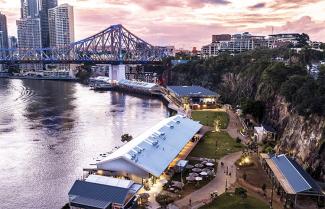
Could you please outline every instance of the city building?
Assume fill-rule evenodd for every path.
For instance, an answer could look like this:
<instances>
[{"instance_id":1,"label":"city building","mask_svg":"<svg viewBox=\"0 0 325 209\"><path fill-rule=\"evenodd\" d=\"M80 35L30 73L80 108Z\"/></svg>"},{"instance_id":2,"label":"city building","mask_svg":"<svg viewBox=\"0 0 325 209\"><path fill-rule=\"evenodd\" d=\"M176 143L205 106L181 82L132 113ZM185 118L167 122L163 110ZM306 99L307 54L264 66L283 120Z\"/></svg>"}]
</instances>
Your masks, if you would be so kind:
<instances>
[{"instance_id":1,"label":"city building","mask_svg":"<svg viewBox=\"0 0 325 209\"><path fill-rule=\"evenodd\" d=\"M10 36L9 39L9 48L17 48L18 46L18 41L16 37L14 36Z\"/></svg>"},{"instance_id":2,"label":"city building","mask_svg":"<svg viewBox=\"0 0 325 209\"><path fill-rule=\"evenodd\" d=\"M167 52L169 56L175 56L175 46L168 46L164 47L167 49Z\"/></svg>"},{"instance_id":3,"label":"city building","mask_svg":"<svg viewBox=\"0 0 325 209\"><path fill-rule=\"evenodd\" d=\"M45 48L49 47L50 45L50 41L49 22L49 10L58 6L58 0L41 0L40 3L40 13L39 11L41 22L41 27L42 43L42 47Z\"/></svg>"},{"instance_id":4,"label":"city building","mask_svg":"<svg viewBox=\"0 0 325 209\"><path fill-rule=\"evenodd\" d=\"M73 7L67 4L63 4L48 10L50 11L48 13L49 27L50 47L63 47L73 42L74 42L74 18Z\"/></svg>"},{"instance_id":5,"label":"city building","mask_svg":"<svg viewBox=\"0 0 325 209\"><path fill-rule=\"evenodd\" d=\"M215 108L217 105L218 100L219 96L218 94L214 92L204 88L200 86L168 86L167 89L169 95L175 99L180 101L184 108L199 109L211 108Z\"/></svg>"},{"instance_id":6,"label":"city building","mask_svg":"<svg viewBox=\"0 0 325 209\"><path fill-rule=\"evenodd\" d=\"M75 37L74 28L74 16L73 7L67 4L63 4L48 10L49 32L50 42L50 46L51 48L58 47L64 47L68 45L73 42L74 42L74 35ZM74 68L74 65L57 65L56 68L60 70L64 70L68 71L72 68Z\"/></svg>"},{"instance_id":7,"label":"city building","mask_svg":"<svg viewBox=\"0 0 325 209\"><path fill-rule=\"evenodd\" d=\"M3 49L4 48L8 48L8 34L7 23L7 19L5 15L0 12L0 32L2 32L2 38L1 40Z\"/></svg>"},{"instance_id":8,"label":"city building","mask_svg":"<svg viewBox=\"0 0 325 209\"><path fill-rule=\"evenodd\" d=\"M142 185L130 180L120 179L110 177L95 175L91 175L83 181L78 179L73 185L68 194L69 196L69 205L71 209L126 209L137 208L137 194L142 187Z\"/></svg>"},{"instance_id":9,"label":"city building","mask_svg":"<svg viewBox=\"0 0 325 209\"><path fill-rule=\"evenodd\" d=\"M41 36L40 19L38 18L22 18L22 19L16 21L17 25L18 43L18 48L22 49L26 49L41 48ZM43 69L42 64L22 64L21 63L20 68L25 71L38 71Z\"/></svg>"},{"instance_id":10,"label":"city building","mask_svg":"<svg viewBox=\"0 0 325 209\"><path fill-rule=\"evenodd\" d=\"M39 13L40 7L39 6L40 1L38 0L21 0L21 19L28 18L35 18L39 17Z\"/></svg>"},{"instance_id":11,"label":"city building","mask_svg":"<svg viewBox=\"0 0 325 209\"><path fill-rule=\"evenodd\" d=\"M8 38L7 21L6 16L0 12L0 48L8 48ZM2 72L6 67L5 65L0 65L0 72ZM0 54L0 56L5 56L5 54Z\"/></svg>"},{"instance_id":12,"label":"city building","mask_svg":"<svg viewBox=\"0 0 325 209\"><path fill-rule=\"evenodd\" d=\"M228 34L217 35L213 35L212 38L212 43L202 47L201 51L201 55L204 56L217 56L222 52L236 53L240 53L245 51L252 50L258 48L263 48L267 47L267 43L264 36L254 36L247 32L246 32L242 34L234 34L230 38Z\"/></svg>"},{"instance_id":13,"label":"city building","mask_svg":"<svg viewBox=\"0 0 325 209\"><path fill-rule=\"evenodd\" d=\"M198 122L194 121L184 116L177 115L172 117L164 119L156 125L144 132L121 147L111 154L97 162L97 172L113 176L123 176L133 180L133 181L146 184L150 180L154 181L161 176L164 172L168 172L168 168L176 165L179 160L178 155L188 149L187 145L191 147L192 140L203 126Z\"/></svg>"},{"instance_id":14,"label":"city building","mask_svg":"<svg viewBox=\"0 0 325 209\"><path fill-rule=\"evenodd\" d=\"M218 35L212 35L212 43L218 42L221 41L230 41L231 39L231 35L229 34L220 34Z\"/></svg>"},{"instance_id":15,"label":"city building","mask_svg":"<svg viewBox=\"0 0 325 209\"><path fill-rule=\"evenodd\" d=\"M281 34L277 34L269 35L268 39L268 47L271 48L275 48L288 45L290 44L294 44L292 45L295 46L300 42L298 40L301 35L298 33L279 33Z\"/></svg>"}]
</instances>

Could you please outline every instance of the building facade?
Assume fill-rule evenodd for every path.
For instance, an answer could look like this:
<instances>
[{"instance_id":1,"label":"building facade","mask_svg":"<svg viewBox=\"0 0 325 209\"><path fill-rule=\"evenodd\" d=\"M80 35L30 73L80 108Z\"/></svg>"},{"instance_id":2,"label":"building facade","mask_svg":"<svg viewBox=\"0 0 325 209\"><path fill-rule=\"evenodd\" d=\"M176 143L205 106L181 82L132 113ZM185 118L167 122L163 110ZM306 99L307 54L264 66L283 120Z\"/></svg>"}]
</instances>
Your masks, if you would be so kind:
<instances>
[{"instance_id":1,"label":"building facade","mask_svg":"<svg viewBox=\"0 0 325 209\"><path fill-rule=\"evenodd\" d=\"M6 16L0 12L0 48L8 48L8 38L7 21ZM6 68L5 67L4 65L0 65L0 71L2 71ZM1 54L0 56L2 56Z\"/></svg>"},{"instance_id":2,"label":"building facade","mask_svg":"<svg viewBox=\"0 0 325 209\"><path fill-rule=\"evenodd\" d=\"M48 15L49 27L50 47L64 47L68 45L73 42L74 42L75 38L74 37L74 14L73 7L67 4L63 4L48 10ZM69 70L75 66L73 65L56 65L57 69L62 70Z\"/></svg>"},{"instance_id":3,"label":"building facade","mask_svg":"<svg viewBox=\"0 0 325 209\"><path fill-rule=\"evenodd\" d=\"M41 21L41 25L42 43L42 47L44 47L45 48L50 46L50 41L49 22L49 10L58 6L58 1L56 0L40 0L40 13L39 11Z\"/></svg>"},{"instance_id":4,"label":"building facade","mask_svg":"<svg viewBox=\"0 0 325 209\"><path fill-rule=\"evenodd\" d=\"M50 8L48 13L49 17L48 19L49 21L49 31L50 43L50 47L63 47L73 42L74 42L74 16L73 7L67 4L63 4L51 9Z\"/></svg>"},{"instance_id":5,"label":"building facade","mask_svg":"<svg viewBox=\"0 0 325 209\"><path fill-rule=\"evenodd\" d=\"M215 35L212 36L212 43L208 45L202 47L201 52L202 56L216 56L220 54L221 52L240 53L245 51L252 50L258 48L263 48L268 47L267 42L264 36L254 36L247 32L246 32L242 34L235 34L231 36L227 34Z\"/></svg>"},{"instance_id":6,"label":"building facade","mask_svg":"<svg viewBox=\"0 0 325 209\"><path fill-rule=\"evenodd\" d=\"M17 24L18 44L18 48L23 49L41 48L41 36L40 19L38 18L22 18L24 19L17 20ZM24 64L19 66L22 70L33 71L37 71L42 70L42 65L40 64Z\"/></svg>"},{"instance_id":7,"label":"building facade","mask_svg":"<svg viewBox=\"0 0 325 209\"><path fill-rule=\"evenodd\" d=\"M1 38L2 43L2 47L4 48L8 48L8 37L7 22L6 16L0 12L0 32L2 32L2 40Z\"/></svg>"},{"instance_id":8,"label":"building facade","mask_svg":"<svg viewBox=\"0 0 325 209\"><path fill-rule=\"evenodd\" d=\"M21 0L21 18L29 18L27 17L34 18L39 17L39 8L40 10L39 4L40 4L39 0Z\"/></svg>"}]
</instances>

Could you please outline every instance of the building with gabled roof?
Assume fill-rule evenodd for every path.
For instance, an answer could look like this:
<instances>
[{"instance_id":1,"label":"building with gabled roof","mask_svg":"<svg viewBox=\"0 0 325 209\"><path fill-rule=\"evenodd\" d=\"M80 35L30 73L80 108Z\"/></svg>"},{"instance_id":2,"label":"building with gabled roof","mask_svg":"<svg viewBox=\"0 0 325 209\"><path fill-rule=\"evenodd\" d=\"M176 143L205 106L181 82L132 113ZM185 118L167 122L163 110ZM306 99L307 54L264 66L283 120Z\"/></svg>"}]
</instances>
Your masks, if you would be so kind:
<instances>
[{"instance_id":1,"label":"building with gabled roof","mask_svg":"<svg viewBox=\"0 0 325 209\"><path fill-rule=\"evenodd\" d=\"M94 175L90 175L85 181L77 180L73 185L69 192L69 204L71 209L87 208L96 209L112 209L117 208L121 209L132 208L136 208L136 195L143 185L141 185L129 180L119 179L103 176Z\"/></svg>"},{"instance_id":2,"label":"building with gabled roof","mask_svg":"<svg viewBox=\"0 0 325 209\"><path fill-rule=\"evenodd\" d=\"M109 171L112 176L123 176L142 182L143 179L146 179L152 176L159 177L169 166L184 148L199 131L202 126L199 122L194 121L184 116L178 115L163 120L156 125L124 145L108 156L97 163L97 170Z\"/></svg>"},{"instance_id":3,"label":"building with gabled roof","mask_svg":"<svg viewBox=\"0 0 325 209\"><path fill-rule=\"evenodd\" d=\"M267 171L267 172L274 182L276 187L281 195L286 197L286 202L291 201L296 206L298 196L309 196L324 197L325 193L314 179L293 159L283 154L279 155L270 155L260 154L264 161L262 162Z\"/></svg>"}]
</instances>

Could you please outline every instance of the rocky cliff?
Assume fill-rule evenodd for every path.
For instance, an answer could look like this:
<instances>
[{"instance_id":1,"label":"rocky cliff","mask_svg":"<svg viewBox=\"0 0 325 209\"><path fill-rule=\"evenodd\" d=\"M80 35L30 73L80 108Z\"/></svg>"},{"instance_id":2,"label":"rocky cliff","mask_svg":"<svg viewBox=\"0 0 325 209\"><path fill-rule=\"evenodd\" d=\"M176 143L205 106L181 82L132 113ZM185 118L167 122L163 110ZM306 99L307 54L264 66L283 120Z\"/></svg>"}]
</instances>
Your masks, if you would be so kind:
<instances>
[{"instance_id":1,"label":"rocky cliff","mask_svg":"<svg viewBox=\"0 0 325 209\"><path fill-rule=\"evenodd\" d=\"M316 178L325 182L325 142L324 138L325 122L325 117L321 117L316 115L312 115L305 117L298 115L291 105L286 102L285 98L273 91L268 84L260 81L257 75L227 73L223 77L221 85L219 85L219 90L221 93L224 100L234 104L238 103L240 98L246 97L265 102L265 120L272 123L278 132L278 140L276 150L279 153L289 153L296 158L296 160Z\"/></svg>"}]
</instances>

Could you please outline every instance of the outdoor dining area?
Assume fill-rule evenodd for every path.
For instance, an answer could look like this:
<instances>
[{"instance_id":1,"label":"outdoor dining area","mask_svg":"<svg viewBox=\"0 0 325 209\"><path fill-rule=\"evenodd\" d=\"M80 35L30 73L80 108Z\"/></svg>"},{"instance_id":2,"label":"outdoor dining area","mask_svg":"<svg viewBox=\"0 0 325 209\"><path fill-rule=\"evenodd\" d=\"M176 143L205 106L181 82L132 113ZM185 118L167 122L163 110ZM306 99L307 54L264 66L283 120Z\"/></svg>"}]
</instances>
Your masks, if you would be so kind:
<instances>
[{"instance_id":1,"label":"outdoor dining area","mask_svg":"<svg viewBox=\"0 0 325 209\"><path fill-rule=\"evenodd\" d=\"M189 185L193 184L193 186L197 186L204 182L206 183L210 181L215 175L215 164L214 160L208 159L202 159L198 161L191 161L183 160L178 163L177 164L173 169L174 171L174 175L172 176L170 181L165 180L164 184L164 188L166 192L167 191L174 193L178 194L177 193L182 190L185 185Z\"/></svg>"}]
</instances>

